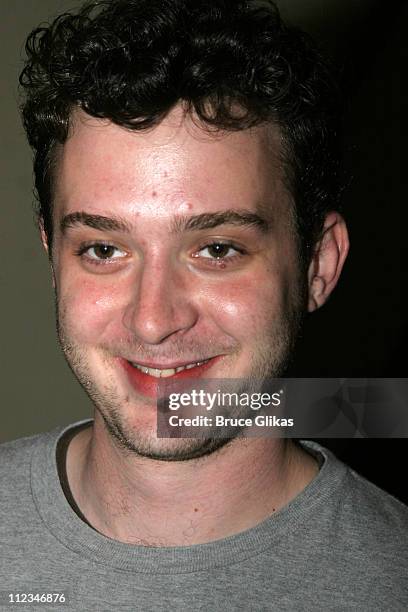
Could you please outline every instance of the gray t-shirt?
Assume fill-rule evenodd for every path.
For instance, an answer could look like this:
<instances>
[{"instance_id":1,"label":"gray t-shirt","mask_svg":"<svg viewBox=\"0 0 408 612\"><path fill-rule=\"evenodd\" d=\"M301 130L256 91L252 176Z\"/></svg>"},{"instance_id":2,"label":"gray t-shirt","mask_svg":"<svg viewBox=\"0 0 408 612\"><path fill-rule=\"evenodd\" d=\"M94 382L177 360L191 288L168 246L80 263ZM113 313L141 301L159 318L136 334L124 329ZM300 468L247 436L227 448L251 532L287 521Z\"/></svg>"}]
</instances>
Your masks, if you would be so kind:
<instances>
[{"instance_id":1,"label":"gray t-shirt","mask_svg":"<svg viewBox=\"0 0 408 612\"><path fill-rule=\"evenodd\" d=\"M196 546L157 548L131 545L112 540L100 534L79 518L65 497L59 479L56 460L57 442L67 428L4 444L0 448L0 610L73 610L82 612L151 611L294 611L408 611L408 508L339 462L329 451L314 443L302 443L321 463L320 471L313 481L284 508L252 529L221 540ZM66 602L23 604L23 593L32 595L63 594Z\"/></svg>"}]
</instances>

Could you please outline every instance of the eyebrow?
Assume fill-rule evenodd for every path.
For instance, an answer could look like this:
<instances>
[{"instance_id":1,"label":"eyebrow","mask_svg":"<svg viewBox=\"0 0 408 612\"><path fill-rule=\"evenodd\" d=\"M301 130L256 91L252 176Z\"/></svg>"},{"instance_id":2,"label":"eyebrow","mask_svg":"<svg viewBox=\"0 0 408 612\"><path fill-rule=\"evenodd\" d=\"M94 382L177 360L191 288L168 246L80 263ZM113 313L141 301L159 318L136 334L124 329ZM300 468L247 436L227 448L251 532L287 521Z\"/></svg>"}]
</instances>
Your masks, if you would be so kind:
<instances>
[{"instance_id":1,"label":"eyebrow","mask_svg":"<svg viewBox=\"0 0 408 612\"><path fill-rule=\"evenodd\" d=\"M97 230L108 231L117 231L126 233L130 233L132 228L131 225L124 220L118 217L113 218L100 215L91 214L80 211L80 212L71 213L63 217L60 223L60 229L62 234L65 234L67 229L83 225Z\"/></svg>"},{"instance_id":2,"label":"eyebrow","mask_svg":"<svg viewBox=\"0 0 408 612\"><path fill-rule=\"evenodd\" d=\"M170 232L176 234L188 231L212 229L222 225L232 225L248 227L256 227L265 233L269 230L270 226L267 220L258 214L250 211L229 209L229 210L211 213L205 213L189 216L177 216L172 220ZM61 234L65 234L67 229L83 225L97 230L106 231L116 231L126 233L131 233L132 229L132 225L120 217L108 217L79 211L64 216L60 223Z\"/></svg>"},{"instance_id":3,"label":"eyebrow","mask_svg":"<svg viewBox=\"0 0 408 612\"><path fill-rule=\"evenodd\" d=\"M178 216L173 220L171 230L174 233L180 233L186 231L212 229L221 225L232 225L249 227L254 226L261 230L263 234L268 231L270 226L267 220L258 214L250 211L229 209L229 210L212 213L203 213L198 215L188 216Z\"/></svg>"}]
</instances>

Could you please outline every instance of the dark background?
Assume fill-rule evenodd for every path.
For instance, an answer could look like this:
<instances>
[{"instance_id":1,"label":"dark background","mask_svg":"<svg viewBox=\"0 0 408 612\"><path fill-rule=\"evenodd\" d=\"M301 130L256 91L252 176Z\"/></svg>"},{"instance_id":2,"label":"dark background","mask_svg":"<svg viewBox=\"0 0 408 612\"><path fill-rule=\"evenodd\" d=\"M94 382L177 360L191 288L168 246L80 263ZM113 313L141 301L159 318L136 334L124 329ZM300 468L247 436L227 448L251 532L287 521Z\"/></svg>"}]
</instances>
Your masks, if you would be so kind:
<instances>
[{"instance_id":1,"label":"dark background","mask_svg":"<svg viewBox=\"0 0 408 612\"><path fill-rule=\"evenodd\" d=\"M407 50L408 4L402 1L351 0L282 0L277 3L287 20L308 30L333 57L341 75L341 84L347 100L347 109L344 123L345 163L354 177L345 195L344 212L348 223L352 246L341 280L328 304L308 318L296 363L299 375L315 377L405 377L407 373L405 354L407 335L407 218L406 187L408 173L406 147ZM3 249L0 271L0 310L1 332L0 370L2 414L0 441L31 434L88 416L91 411L90 403L68 370L55 342L53 298L46 259L41 250L31 211L32 193L31 157L19 120L17 109L17 77L21 67L21 53L26 35L42 21L79 4L79 0L1 0L0 65L2 89L0 104L2 123L0 147L1 163L0 195L1 207L0 237ZM404 471L407 439L366 439L332 440L321 441L368 478L408 503L408 486Z\"/></svg>"},{"instance_id":2,"label":"dark background","mask_svg":"<svg viewBox=\"0 0 408 612\"><path fill-rule=\"evenodd\" d=\"M344 198L344 213L348 224L351 242L350 254L338 287L327 305L308 318L296 365L300 375L315 377L407 377L406 355L408 298L407 285L408 244L407 235L407 92L406 69L408 57L407 31L408 27L408 4L402 1L390 3L372 1L349 19L345 15L336 21L322 19L309 22L308 28L332 55L339 69L347 107L344 121L345 165L353 178ZM408 503L408 480L405 474L407 440L401 439L383 439L319 440L366 477Z\"/></svg>"}]
</instances>

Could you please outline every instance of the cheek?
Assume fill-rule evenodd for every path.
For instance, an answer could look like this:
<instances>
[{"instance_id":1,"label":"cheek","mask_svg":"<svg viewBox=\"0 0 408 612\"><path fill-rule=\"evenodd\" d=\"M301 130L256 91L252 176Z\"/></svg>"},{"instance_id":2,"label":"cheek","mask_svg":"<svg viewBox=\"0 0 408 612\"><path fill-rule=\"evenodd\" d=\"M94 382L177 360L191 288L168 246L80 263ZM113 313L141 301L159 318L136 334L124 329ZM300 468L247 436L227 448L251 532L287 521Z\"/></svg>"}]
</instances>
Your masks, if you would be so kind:
<instances>
[{"instance_id":1,"label":"cheek","mask_svg":"<svg viewBox=\"0 0 408 612\"><path fill-rule=\"evenodd\" d=\"M286 292L282 279L277 279L273 272L264 270L262 274L250 274L234 279L227 279L220 285L211 288L206 295L211 308L212 315L218 327L236 338L258 335L262 335L267 327L282 314L286 300L285 296Z\"/></svg>"},{"instance_id":2,"label":"cheek","mask_svg":"<svg viewBox=\"0 0 408 612\"><path fill-rule=\"evenodd\" d=\"M69 331L71 338L79 339L83 342L95 342L95 338L102 340L112 327L117 324L119 314L121 307L121 301L120 297L122 293L119 289L117 283L105 281L102 283L82 280L76 283L70 283L61 294L60 305L60 317L63 323Z\"/></svg>"}]
</instances>

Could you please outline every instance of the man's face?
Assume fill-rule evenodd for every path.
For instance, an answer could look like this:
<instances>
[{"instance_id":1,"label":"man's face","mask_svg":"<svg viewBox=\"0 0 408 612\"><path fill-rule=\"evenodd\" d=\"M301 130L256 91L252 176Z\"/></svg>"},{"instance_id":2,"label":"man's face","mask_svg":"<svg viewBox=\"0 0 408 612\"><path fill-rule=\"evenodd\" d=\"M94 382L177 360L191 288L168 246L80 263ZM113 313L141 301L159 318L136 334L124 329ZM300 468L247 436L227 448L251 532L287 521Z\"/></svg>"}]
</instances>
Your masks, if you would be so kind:
<instances>
[{"instance_id":1,"label":"man's face","mask_svg":"<svg viewBox=\"0 0 408 612\"><path fill-rule=\"evenodd\" d=\"M155 391L158 376L221 378L260 378L280 375L291 351L303 304L291 199L284 186L278 132L263 128L214 136L205 133L177 109L156 128L142 132L131 132L107 122L76 114L72 135L64 146L58 161L54 216L53 268L58 308L58 324L60 340L68 362L98 409L96 419L103 418L110 433L126 447L144 455L166 458L187 458L208 452L209 444L202 440L157 439ZM198 364L175 373L176 368Z\"/></svg>"}]
</instances>

